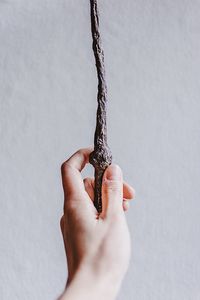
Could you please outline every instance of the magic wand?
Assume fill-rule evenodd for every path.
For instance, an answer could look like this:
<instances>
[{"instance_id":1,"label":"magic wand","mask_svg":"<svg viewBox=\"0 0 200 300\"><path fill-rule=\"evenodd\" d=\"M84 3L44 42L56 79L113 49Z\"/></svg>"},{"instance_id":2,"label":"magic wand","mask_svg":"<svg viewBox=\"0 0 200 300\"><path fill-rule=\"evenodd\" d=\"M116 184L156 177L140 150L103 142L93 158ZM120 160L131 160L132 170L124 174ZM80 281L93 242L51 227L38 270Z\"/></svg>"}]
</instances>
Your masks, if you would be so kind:
<instances>
[{"instance_id":1,"label":"magic wand","mask_svg":"<svg viewBox=\"0 0 200 300\"><path fill-rule=\"evenodd\" d=\"M109 148L107 144L107 122L106 118L107 110L107 88L105 76L104 53L101 40L99 28L99 16L97 4L97 0L90 0L91 12L91 27L93 42L93 50L95 58L96 64L97 73L98 81L98 89L97 100L98 104L96 118L96 128L94 138L94 151L90 154L89 161L95 168L95 179L94 200L94 204L99 214L102 210L102 203L101 194L102 180L103 174L106 168L111 164L112 160L112 156Z\"/></svg>"}]
</instances>

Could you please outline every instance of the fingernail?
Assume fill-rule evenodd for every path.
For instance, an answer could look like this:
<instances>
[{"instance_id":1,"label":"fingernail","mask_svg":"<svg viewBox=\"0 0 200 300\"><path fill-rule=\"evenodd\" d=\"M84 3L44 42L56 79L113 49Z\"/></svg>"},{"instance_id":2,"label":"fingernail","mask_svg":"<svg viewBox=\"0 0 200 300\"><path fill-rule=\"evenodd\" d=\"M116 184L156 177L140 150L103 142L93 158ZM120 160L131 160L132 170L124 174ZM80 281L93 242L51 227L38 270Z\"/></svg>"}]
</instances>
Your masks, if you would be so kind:
<instances>
[{"instance_id":1,"label":"fingernail","mask_svg":"<svg viewBox=\"0 0 200 300\"><path fill-rule=\"evenodd\" d=\"M117 165L111 165L107 168L106 173L106 179L111 180L121 180L122 178L122 173L120 167Z\"/></svg>"}]
</instances>

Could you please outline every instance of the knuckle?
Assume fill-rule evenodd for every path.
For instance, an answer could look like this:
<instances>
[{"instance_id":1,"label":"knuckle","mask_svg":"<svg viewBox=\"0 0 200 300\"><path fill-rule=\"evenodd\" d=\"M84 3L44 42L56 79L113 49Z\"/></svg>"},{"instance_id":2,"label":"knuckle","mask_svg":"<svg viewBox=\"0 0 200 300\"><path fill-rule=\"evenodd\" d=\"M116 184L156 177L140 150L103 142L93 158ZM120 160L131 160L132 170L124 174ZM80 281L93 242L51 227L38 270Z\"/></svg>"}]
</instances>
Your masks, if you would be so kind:
<instances>
[{"instance_id":1,"label":"knuckle","mask_svg":"<svg viewBox=\"0 0 200 300\"><path fill-rule=\"evenodd\" d=\"M66 174L71 167L68 162L69 161L65 161L65 162L61 164L61 173L62 175Z\"/></svg>"},{"instance_id":2,"label":"knuckle","mask_svg":"<svg viewBox=\"0 0 200 300\"><path fill-rule=\"evenodd\" d=\"M84 156L85 158L85 150L86 149L83 148L79 149L76 153L77 155L81 157Z\"/></svg>"},{"instance_id":3,"label":"knuckle","mask_svg":"<svg viewBox=\"0 0 200 300\"><path fill-rule=\"evenodd\" d=\"M105 192L120 192L122 188L120 182L116 181L110 181L112 180L103 182Z\"/></svg>"},{"instance_id":4,"label":"knuckle","mask_svg":"<svg viewBox=\"0 0 200 300\"><path fill-rule=\"evenodd\" d=\"M71 215L72 214L77 210L77 207L78 205L76 201L69 200L71 201L66 201L65 205L64 206L64 210L67 215Z\"/></svg>"},{"instance_id":5,"label":"knuckle","mask_svg":"<svg viewBox=\"0 0 200 300\"><path fill-rule=\"evenodd\" d=\"M78 154L82 154L84 150L85 149L81 148L79 149L78 149L76 153Z\"/></svg>"},{"instance_id":6,"label":"knuckle","mask_svg":"<svg viewBox=\"0 0 200 300\"><path fill-rule=\"evenodd\" d=\"M64 172L66 168L66 162L63 162L61 165L61 173L65 173Z\"/></svg>"}]
</instances>

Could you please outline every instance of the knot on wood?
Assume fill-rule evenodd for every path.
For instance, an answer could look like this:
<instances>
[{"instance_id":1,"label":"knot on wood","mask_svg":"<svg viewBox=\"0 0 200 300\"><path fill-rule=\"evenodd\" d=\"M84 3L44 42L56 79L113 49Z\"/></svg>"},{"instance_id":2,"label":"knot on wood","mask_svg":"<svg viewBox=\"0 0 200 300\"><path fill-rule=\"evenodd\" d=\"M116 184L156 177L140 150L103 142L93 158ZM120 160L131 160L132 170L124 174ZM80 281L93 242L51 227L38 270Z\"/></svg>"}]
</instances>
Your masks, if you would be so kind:
<instances>
[{"instance_id":1,"label":"knot on wood","mask_svg":"<svg viewBox=\"0 0 200 300\"><path fill-rule=\"evenodd\" d=\"M110 150L108 146L104 147L106 148L98 148L93 151L90 155L89 158L89 162L93 165L96 170L105 170L112 162L112 155Z\"/></svg>"}]
</instances>

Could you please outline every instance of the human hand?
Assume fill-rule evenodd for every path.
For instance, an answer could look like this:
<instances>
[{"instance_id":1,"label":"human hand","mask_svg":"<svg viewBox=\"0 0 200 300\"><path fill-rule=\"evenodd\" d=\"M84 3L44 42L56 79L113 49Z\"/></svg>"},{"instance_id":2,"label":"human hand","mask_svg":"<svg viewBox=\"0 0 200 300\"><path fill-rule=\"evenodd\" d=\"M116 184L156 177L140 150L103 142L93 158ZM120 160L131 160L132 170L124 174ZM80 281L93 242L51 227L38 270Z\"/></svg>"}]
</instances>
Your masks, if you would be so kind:
<instances>
[{"instance_id":1,"label":"human hand","mask_svg":"<svg viewBox=\"0 0 200 300\"><path fill-rule=\"evenodd\" d=\"M76 293L74 294L74 286L79 287L81 299L92 299L92 292L97 300L98 295L102 297L105 292L104 299L109 295L109 299L115 297L128 266L130 255L130 237L124 213L128 208L128 201L134 197L134 189L129 185L123 181L121 169L116 165L112 165L107 168L104 174L102 184L102 212L99 216L93 203L94 197L94 180L90 178L82 179L81 172L85 166L89 159L89 155L92 151L92 148L86 148L78 151L67 160L62 166L62 177L64 192L64 214L61 219L61 226L66 252L68 267L68 279L66 297L71 292L69 299L78 299L76 287Z\"/></svg>"}]
</instances>

